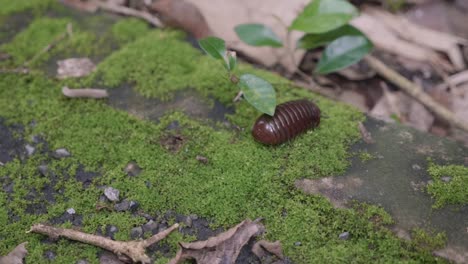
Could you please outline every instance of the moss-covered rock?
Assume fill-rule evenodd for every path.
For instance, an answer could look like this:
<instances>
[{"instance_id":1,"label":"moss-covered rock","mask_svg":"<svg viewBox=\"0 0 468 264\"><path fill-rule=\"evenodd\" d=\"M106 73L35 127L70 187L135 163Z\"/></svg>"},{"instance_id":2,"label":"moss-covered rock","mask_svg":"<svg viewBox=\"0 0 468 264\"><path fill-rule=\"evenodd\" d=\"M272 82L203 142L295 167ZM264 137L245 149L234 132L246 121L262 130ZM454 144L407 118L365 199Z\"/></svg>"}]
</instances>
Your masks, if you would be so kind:
<instances>
[{"instance_id":1,"label":"moss-covered rock","mask_svg":"<svg viewBox=\"0 0 468 264\"><path fill-rule=\"evenodd\" d=\"M63 239L55 243L43 243L43 236L23 233L33 224L39 222L51 222L72 207L82 218L80 228L86 232L96 232L111 224L118 228L116 239L129 240L130 229L147 221L140 215L112 210L96 210L104 185L120 189L121 197L140 202L140 210L150 214L172 210L182 214L194 214L213 220L213 227L229 227L247 218L263 218L268 231L266 238L281 241L286 255L297 263L349 262L362 263L376 262L385 263L428 263L437 261L427 250L396 238L383 225L392 222L378 209L336 209L323 197L306 195L294 189L294 179L315 178L343 173L348 165L348 147L359 138L357 122L365 119L362 114L348 106L330 101L295 87L279 76L241 64L238 71L254 72L275 84L279 102L300 98L314 99L327 116L318 128L292 141L276 147L269 147L256 143L251 137L249 128L259 113L245 102L231 103L237 90L215 71L220 66L183 41L183 32L149 29L134 20L127 20L115 25L112 32L123 46L101 62L92 76L78 80L58 81L39 72L26 75L0 74L0 116L12 124L20 124L25 129L18 135L38 149L31 157L20 157L0 167L1 183L14 187L12 193L0 192L0 251L1 256L23 241L28 241L28 263L47 263L42 254L49 249L56 253L55 263L73 263L83 257L95 264L97 248ZM191 87L200 93L235 108L235 113L228 117L235 129L218 124L211 126L204 120L194 119L177 111L169 111L156 123L138 118L126 112L112 108L104 101L66 99L61 94L61 86L66 83L76 87L86 84L102 84L109 89L130 82L142 95L169 100L175 91ZM3 48L13 55L16 64L21 64L60 33L68 22L77 23L72 19L39 18ZM143 170L138 176L130 177L122 169L131 161L137 163ZM64 147L71 153L71 157L60 159L51 158L50 151ZM83 168L98 175L89 180L89 185L84 185L77 174ZM169 241L173 254L180 236L176 234ZM350 231L350 240L339 240L339 233ZM208 161L205 165L196 160L197 154L206 157ZM177 149L169 146L171 137L177 137ZM376 215L384 221L379 225L369 220ZM45 174L37 168L45 164L50 173ZM34 142L32 135L44 138L42 143ZM175 121L179 126L175 129L168 129ZM139 27L138 31L127 30L132 26ZM70 227L73 223L67 222L60 225ZM87 40L97 36L95 32Z\"/></svg>"}]
</instances>

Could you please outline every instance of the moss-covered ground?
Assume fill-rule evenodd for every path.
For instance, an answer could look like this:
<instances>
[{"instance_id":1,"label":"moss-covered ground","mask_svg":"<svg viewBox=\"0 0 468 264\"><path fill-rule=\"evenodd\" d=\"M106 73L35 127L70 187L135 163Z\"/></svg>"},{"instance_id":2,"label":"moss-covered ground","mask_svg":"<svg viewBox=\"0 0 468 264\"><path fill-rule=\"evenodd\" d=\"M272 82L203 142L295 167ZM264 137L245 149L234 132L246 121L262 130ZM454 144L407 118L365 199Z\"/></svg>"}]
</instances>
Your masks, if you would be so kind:
<instances>
[{"instance_id":1,"label":"moss-covered ground","mask_svg":"<svg viewBox=\"0 0 468 264\"><path fill-rule=\"evenodd\" d=\"M468 168L460 165L438 165L433 162L430 162L428 171L433 180L433 182L427 186L427 191L435 200L434 207L439 208L449 204L460 205L468 204Z\"/></svg>"},{"instance_id":2,"label":"moss-covered ground","mask_svg":"<svg viewBox=\"0 0 468 264\"><path fill-rule=\"evenodd\" d=\"M16 159L0 167L3 184L13 184L13 193L0 190L0 255L4 255L21 242L29 241L27 263L50 263L43 256L48 249L56 253L55 263L73 263L79 259L86 259L91 263L97 263L97 248L63 239L53 243L47 242L43 236L25 233L33 223L50 221L63 214L67 208L74 208L77 214L83 216L81 230L92 233L109 224L118 226L117 239L128 240L131 228L147 222L144 218L130 213L95 209L104 186L111 186L121 191L121 196L139 202L141 211L151 214L172 210L182 214L195 214L213 221L214 226L229 227L245 219L262 217L268 231L265 235L267 239L281 241L286 255L296 263L428 263L440 261L432 256L429 249L397 238L384 226L392 221L382 210L372 206L362 206L352 209L336 209L323 197L306 195L294 189L294 180L301 178L316 178L343 173L349 164L348 146L360 138L357 123L364 119L363 115L347 106L327 100L294 87L276 75L242 64L239 70L253 72L275 83L279 102L305 97L315 100L329 118L323 120L320 127L291 142L275 147L262 146L253 140L248 130L259 113L244 102L233 104L231 100L237 92L216 70L220 66L183 41L184 35L177 31L151 29L141 22L131 19L121 20L106 31L106 39L114 42L117 49L100 62L95 73L83 79L60 81L48 76L43 69L51 55L76 54L83 56L99 56L98 51L109 49L112 45L98 39L97 35L70 17L50 17L38 16L10 42L0 46L0 51L12 55L12 59L0 63L3 68L16 67L29 60L65 29L67 23L73 23L75 35L64 40L48 54L44 54L31 65L34 71L27 75L0 73L0 116L9 124L23 125L24 130L16 135L33 144L32 135L41 135L47 144L37 145L37 149L50 150L65 147L73 156L63 159L52 159L40 150L28 158ZM170 100L174 91L190 87L235 109L235 113L228 116L229 121L240 129L227 128L221 124L212 125L204 120L196 120L177 111L169 112L157 123L139 119L125 112L112 108L105 101L65 99L61 94L62 84L77 87L88 85L104 86L110 89L129 82L142 95ZM20 1L0 0L0 6L7 6L10 12L19 12L36 5L35 15L42 12L49 1ZM84 186L75 176L80 165L87 170L99 173L90 186ZM183 145L174 153L161 144L163 138L176 134L183 139ZM128 177L122 168L134 160L144 171L137 177ZM178 240L187 239L176 233L168 240L174 254ZM41 176L37 168L46 163L54 177ZM53 197L44 197L40 194L51 187L55 191ZM340 240L339 235L346 231L350 232L349 240ZM207 156L208 164L196 160L197 155ZM180 126L175 130L166 129L175 120ZM43 211L33 213L28 209L42 205ZM69 222L61 225L71 227ZM3 8L0 16L6 14Z\"/></svg>"}]
</instances>

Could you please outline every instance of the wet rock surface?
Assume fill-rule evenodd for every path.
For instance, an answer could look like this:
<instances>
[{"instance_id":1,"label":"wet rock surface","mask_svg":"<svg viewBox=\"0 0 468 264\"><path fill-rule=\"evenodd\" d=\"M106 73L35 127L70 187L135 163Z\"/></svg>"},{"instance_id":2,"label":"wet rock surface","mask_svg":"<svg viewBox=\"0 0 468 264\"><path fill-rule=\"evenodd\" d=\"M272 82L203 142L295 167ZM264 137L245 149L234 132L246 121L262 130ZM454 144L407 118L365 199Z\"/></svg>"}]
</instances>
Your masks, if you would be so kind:
<instances>
[{"instance_id":1,"label":"wet rock surface","mask_svg":"<svg viewBox=\"0 0 468 264\"><path fill-rule=\"evenodd\" d=\"M344 175L336 177L329 177L316 180L302 180L296 181L296 187L308 193L320 194L325 196L337 207L345 207L353 200L382 206L396 221L397 234L409 234L416 228L421 228L438 232L445 232L448 239L447 247L435 253L463 264L468 261L468 206L449 206L439 209L432 208L434 201L426 191L426 186L432 182L427 170L428 158L440 164L464 164L464 160L468 157L468 150L456 142L421 133L409 128L388 124L372 119L368 119L365 124L375 141L374 145L361 142L352 147L355 153L365 151L376 157L364 163L356 154L352 161L352 165ZM450 182L451 177L445 176L441 180L446 183Z\"/></svg>"}]
</instances>

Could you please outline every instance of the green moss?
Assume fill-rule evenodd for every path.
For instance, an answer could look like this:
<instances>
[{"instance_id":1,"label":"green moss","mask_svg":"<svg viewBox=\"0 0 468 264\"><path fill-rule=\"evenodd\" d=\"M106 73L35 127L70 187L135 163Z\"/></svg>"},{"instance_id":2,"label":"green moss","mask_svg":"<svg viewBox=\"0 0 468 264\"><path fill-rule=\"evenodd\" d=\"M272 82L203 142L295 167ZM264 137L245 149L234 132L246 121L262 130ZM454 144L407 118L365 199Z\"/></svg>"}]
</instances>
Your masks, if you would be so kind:
<instances>
[{"instance_id":1,"label":"green moss","mask_svg":"<svg viewBox=\"0 0 468 264\"><path fill-rule=\"evenodd\" d=\"M412 235L413 243L418 247L430 250L435 250L443 248L445 246L447 239L447 237L445 233L440 233L428 232L422 229L417 228L412 231Z\"/></svg>"},{"instance_id":2,"label":"green moss","mask_svg":"<svg viewBox=\"0 0 468 264\"><path fill-rule=\"evenodd\" d=\"M72 20L67 18L49 18L45 17L34 20L27 28L15 36L11 42L0 47L1 50L11 55L13 59L8 66L13 67L22 65L27 62L29 63L29 68L38 68L51 58L59 56L61 59L71 57L82 57L95 56L103 53L111 48L104 42L110 39L105 37L97 38L95 34L82 30L78 24ZM72 34L63 36L67 31L67 24L72 25ZM41 52L52 43L53 47L45 52Z\"/></svg>"},{"instance_id":3,"label":"green moss","mask_svg":"<svg viewBox=\"0 0 468 264\"><path fill-rule=\"evenodd\" d=\"M25 240L29 241L28 263L44 263L42 256L45 250L55 250L61 263L73 263L82 257L96 264L96 248L67 240L49 244L40 243L44 236L23 233L34 223L49 221L71 208L84 217L82 231L93 232L108 225L115 225L119 230L115 237L127 240L132 227L143 224L145 219L126 213L95 209L104 185L120 189L121 197L140 202L140 210L150 213L172 210L182 214L196 214L214 221L214 226L230 227L245 219L263 217L267 230L266 239L281 240L286 254L296 263L350 262L415 263L429 263L437 261L428 250L398 239L374 220L381 218L384 225L390 221L381 210L370 206L359 210L336 209L323 197L306 195L294 189L294 181L301 177L315 178L343 173L348 165L348 147L360 137L356 122L364 119L363 115L347 106L326 100L294 87L277 76L240 64L240 71L252 72L274 83L280 102L304 97L315 100L327 117L318 128L278 147L263 146L252 139L249 128L259 113L245 102L235 104L236 113L228 117L232 123L243 128L239 131L220 126L209 127L204 120L194 120L179 112L168 113L156 124L112 108L103 101L66 99L60 93L62 83L39 74L21 76L10 74L0 75L0 115L11 123L23 124L25 131L22 137L28 139L33 135L43 135L50 149L65 147L72 153L72 157L52 161L39 152L25 161L15 160L0 168L0 176L8 175L14 185L13 195L0 194L0 223L4 228L0 229L0 256ZM219 65L179 39L183 38L180 32L154 30L121 48L102 62L92 77L73 84L101 80L106 85L117 86L125 82L135 83L138 91L147 96L170 98L174 91L192 86L203 95L210 95L228 105L237 90L214 71ZM100 174L87 189L74 177L79 164ZM168 151L160 139L174 134L184 138L182 147L175 153ZM131 161L136 161L143 170L137 177L128 177L122 170ZM166 241L175 253L177 241L195 239L175 233ZM36 168L45 162L55 174L56 178L42 177ZM48 185L59 191L54 196L55 202L48 202L41 194ZM37 215L25 213L26 209L37 204L44 204L47 213ZM42 25L59 29L67 20L49 20ZM180 131L166 130L167 126L177 120L181 127ZM350 231L351 237L348 241L338 240L339 233ZM209 158L206 165L195 160L198 154ZM30 58L19 51L14 54L16 60ZM10 221L7 213L19 216L19 221ZM24 199L32 190L38 191L39 195ZM40 39L48 39L41 32ZM28 126L34 119L36 126ZM302 246L294 246L299 240Z\"/></svg>"},{"instance_id":4,"label":"green moss","mask_svg":"<svg viewBox=\"0 0 468 264\"><path fill-rule=\"evenodd\" d=\"M119 21L112 26L112 33L117 41L121 44L125 44L133 41L139 37L144 35L149 32L149 28L148 24L139 19L133 18L124 19Z\"/></svg>"},{"instance_id":5,"label":"green moss","mask_svg":"<svg viewBox=\"0 0 468 264\"><path fill-rule=\"evenodd\" d=\"M366 151L361 151L359 154L359 158L362 162L366 162L375 158L373 155Z\"/></svg>"},{"instance_id":6,"label":"green moss","mask_svg":"<svg viewBox=\"0 0 468 264\"><path fill-rule=\"evenodd\" d=\"M16 13L29 10L44 10L52 5L57 2L54 0L13 0L15 1L7 0L0 0L0 16L7 15L14 13Z\"/></svg>"},{"instance_id":7,"label":"green moss","mask_svg":"<svg viewBox=\"0 0 468 264\"><path fill-rule=\"evenodd\" d=\"M27 29L16 35L13 41L1 47L1 49L12 56L16 65L20 65L31 59L60 35L66 31L66 26L69 21L68 19L60 19L40 18L42 19L37 19L31 23ZM41 58L45 60L49 53L44 53Z\"/></svg>"},{"instance_id":8,"label":"green moss","mask_svg":"<svg viewBox=\"0 0 468 264\"><path fill-rule=\"evenodd\" d=\"M435 200L434 207L439 208L449 204L454 204L459 205L468 204L468 168L460 165L451 165L441 166L431 162L429 164L428 172L434 181L427 186L427 191Z\"/></svg>"}]
</instances>

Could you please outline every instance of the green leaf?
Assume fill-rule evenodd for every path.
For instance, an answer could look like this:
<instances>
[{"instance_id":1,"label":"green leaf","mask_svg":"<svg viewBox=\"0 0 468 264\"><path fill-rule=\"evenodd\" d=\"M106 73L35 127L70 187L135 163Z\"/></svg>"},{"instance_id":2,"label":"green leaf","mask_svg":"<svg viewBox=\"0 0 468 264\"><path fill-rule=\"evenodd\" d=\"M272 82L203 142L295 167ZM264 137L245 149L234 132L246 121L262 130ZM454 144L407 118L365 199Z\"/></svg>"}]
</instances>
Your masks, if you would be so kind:
<instances>
[{"instance_id":1,"label":"green leaf","mask_svg":"<svg viewBox=\"0 0 468 264\"><path fill-rule=\"evenodd\" d=\"M274 114L276 105L276 96L275 91L271 84L263 79L251 74L243 74L240 78L238 84L246 100L253 106L258 110L271 116Z\"/></svg>"},{"instance_id":2,"label":"green leaf","mask_svg":"<svg viewBox=\"0 0 468 264\"><path fill-rule=\"evenodd\" d=\"M226 52L226 50L225 41L219 38L215 37L208 37L206 38L200 39L198 42L200 46L207 54L216 59L219 59L224 60Z\"/></svg>"},{"instance_id":3,"label":"green leaf","mask_svg":"<svg viewBox=\"0 0 468 264\"><path fill-rule=\"evenodd\" d=\"M328 44L339 37L344 36L366 36L356 28L350 25L344 25L344 26L328 32L316 34L307 34L297 41L297 48L308 49L312 49Z\"/></svg>"},{"instance_id":4,"label":"green leaf","mask_svg":"<svg viewBox=\"0 0 468 264\"><path fill-rule=\"evenodd\" d=\"M357 9L350 3L344 0L315 0L305 7L303 11L293 22L290 27L290 29L302 31L308 33L324 33L342 26L349 22L353 17L358 15Z\"/></svg>"},{"instance_id":5,"label":"green leaf","mask_svg":"<svg viewBox=\"0 0 468 264\"><path fill-rule=\"evenodd\" d=\"M278 36L268 27L262 24L242 24L235 27L235 31L240 39L244 42L252 46L262 46L281 47L282 43Z\"/></svg>"},{"instance_id":6,"label":"green leaf","mask_svg":"<svg viewBox=\"0 0 468 264\"><path fill-rule=\"evenodd\" d=\"M373 46L371 42L367 38L363 36L344 36L337 39L332 42L326 47L318 64L317 63L316 73L324 74L340 70L353 64L357 62L361 59L372 50Z\"/></svg>"}]
</instances>

